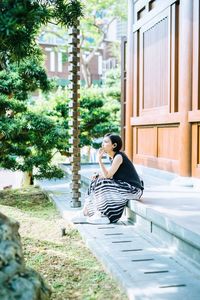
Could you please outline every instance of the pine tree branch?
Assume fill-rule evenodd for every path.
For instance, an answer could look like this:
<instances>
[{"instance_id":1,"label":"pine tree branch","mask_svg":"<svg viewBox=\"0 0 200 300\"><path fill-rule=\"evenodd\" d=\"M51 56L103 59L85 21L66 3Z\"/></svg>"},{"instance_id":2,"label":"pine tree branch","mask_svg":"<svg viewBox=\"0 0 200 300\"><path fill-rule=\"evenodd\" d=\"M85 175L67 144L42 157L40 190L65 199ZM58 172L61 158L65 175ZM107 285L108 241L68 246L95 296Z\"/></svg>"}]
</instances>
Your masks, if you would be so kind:
<instances>
[{"instance_id":1,"label":"pine tree branch","mask_svg":"<svg viewBox=\"0 0 200 300\"><path fill-rule=\"evenodd\" d=\"M54 34L52 35L56 36L61 39L65 41L66 42L68 42L67 38L65 38L62 36L57 32L56 32L49 30L45 30L45 34Z\"/></svg>"},{"instance_id":2,"label":"pine tree branch","mask_svg":"<svg viewBox=\"0 0 200 300\"><path fill-rule=\"evenodd\" d=\"M98 43L92 51L85 60L85 63L88 65L90 61L91 61L95 54L99 49L102 44L106 39L106 37L109 27L111 24L116 18L117 17L113 17L106 25L105 27L106 29L104 30L99 26L94 23L93 25L99 29L102 33L102 37Z\"/></svg>"}]
</instances>

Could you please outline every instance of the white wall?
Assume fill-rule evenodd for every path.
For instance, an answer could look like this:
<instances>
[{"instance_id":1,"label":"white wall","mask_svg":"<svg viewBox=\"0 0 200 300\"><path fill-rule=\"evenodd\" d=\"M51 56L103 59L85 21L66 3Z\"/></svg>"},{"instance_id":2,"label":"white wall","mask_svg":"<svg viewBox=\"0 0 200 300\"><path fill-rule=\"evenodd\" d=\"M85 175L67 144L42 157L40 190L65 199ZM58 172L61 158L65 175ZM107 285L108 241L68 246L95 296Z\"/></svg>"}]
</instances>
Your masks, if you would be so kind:
<instances>
[{"instance_id":1,"label":"white wall","mask_svg":"<svg viewBox=\"0 0 200 300\"><path fill-rule=\"evenodd\" d=\"M6 186L12 186L12 188L19 188L21 185L23 174L23 173L19 171L13 172L9 170L6 170L0 169L0 190L1 190Z\"/></svg>"}]
</instances>

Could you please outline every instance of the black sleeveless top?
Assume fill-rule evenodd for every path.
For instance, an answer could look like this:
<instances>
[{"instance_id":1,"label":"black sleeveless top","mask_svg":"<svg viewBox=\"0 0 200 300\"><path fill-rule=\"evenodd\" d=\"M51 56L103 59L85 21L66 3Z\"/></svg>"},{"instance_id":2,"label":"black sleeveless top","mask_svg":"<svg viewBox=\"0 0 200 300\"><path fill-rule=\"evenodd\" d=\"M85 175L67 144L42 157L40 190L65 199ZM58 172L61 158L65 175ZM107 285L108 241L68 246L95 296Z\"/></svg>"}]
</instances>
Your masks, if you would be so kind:
<instances>
[{"instance_id":1,"label":"black sleeveless top","mask_svg":"<svg viewBox=\"0 0 200 300\"><path fill-rule=\"evenodd\" d=\"M140 179L135 168L133 164L126 155L125 153L118 151L120 152L116 152L113 158L118 154L122 156L123 161L116 172L113 176L113 179L117 180L121 180L125 182L127 182L133 186L139 188L143 190L144 189Z\"/></svg>"}]
</instances>

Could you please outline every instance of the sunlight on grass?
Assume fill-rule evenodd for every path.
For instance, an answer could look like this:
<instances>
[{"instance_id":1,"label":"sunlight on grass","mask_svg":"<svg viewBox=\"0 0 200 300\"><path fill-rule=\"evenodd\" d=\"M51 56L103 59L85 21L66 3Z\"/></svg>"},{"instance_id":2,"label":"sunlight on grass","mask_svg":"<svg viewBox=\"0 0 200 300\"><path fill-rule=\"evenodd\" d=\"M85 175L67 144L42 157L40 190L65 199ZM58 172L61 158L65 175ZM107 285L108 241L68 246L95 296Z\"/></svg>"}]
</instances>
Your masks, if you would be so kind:
<instances>
[{"instance_id":1,"label":"sunlight on grass","mask_svg":"<svg viewBox=\"0 0 200 300\"><path fill-rule=\"evenodd\" d=\"M36 188L29 189L4 191L0 193L0 210L9 217L14 218L20 222L20 232L25 260L27 265L41 273L45 280L51 287L53 291L51 299L60 300L72 299L83 300L125 300L128 298L120 290L116 282L111 279L109 275L105 272L95 258L85 246L77 230L62 219L60 217L54 205L40 189ZM61 237L61 228L66 227L66 236Z\"/></svg>"},{"instance_id":2,"label":"sunlight on grass","mask_svg":"<svg viewBox=\"0 0 200 300\"><path fill-rule=\"evenodd\" d=\"M24 189L20 189L4 191L0 191L0 204L12 207L16 207L32 216L35 216L43 218L48 218L49 215L57 213L55 210L54 205L48 198L39 188L31 187L30 188Z\"/></svg>"}]
</instances>

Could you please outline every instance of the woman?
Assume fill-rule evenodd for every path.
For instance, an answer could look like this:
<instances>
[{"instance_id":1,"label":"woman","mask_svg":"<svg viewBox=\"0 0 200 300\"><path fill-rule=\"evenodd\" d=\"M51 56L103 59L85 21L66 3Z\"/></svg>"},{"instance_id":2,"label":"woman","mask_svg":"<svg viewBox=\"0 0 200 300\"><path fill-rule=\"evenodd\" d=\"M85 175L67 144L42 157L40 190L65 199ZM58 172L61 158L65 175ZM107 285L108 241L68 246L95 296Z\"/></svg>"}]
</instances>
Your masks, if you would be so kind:
<instances>
[{"instance_id":1,"label":"woman","mask_svg":"<svg viewBox=\"0 0 200 300\"><path fill-rule=\"evenodd\" d=\"M87 222L97 224L103 224L114 223L118 221L122 215L124 208L129 200L139 200L143 192L143 186L135 169L132 163L125 154L126 153L120 151L122 147L122 141L120 136L113 134L108 134L104 136L102 146L98 153L98 160L101 172L101 173L95 175L90 185L88 192L89 197L86 199L82 214L87 218ZM103 162L102 159L105 154L109 156L111 161L111 165L108 169Z\"/></svg>"}]
</instances>

